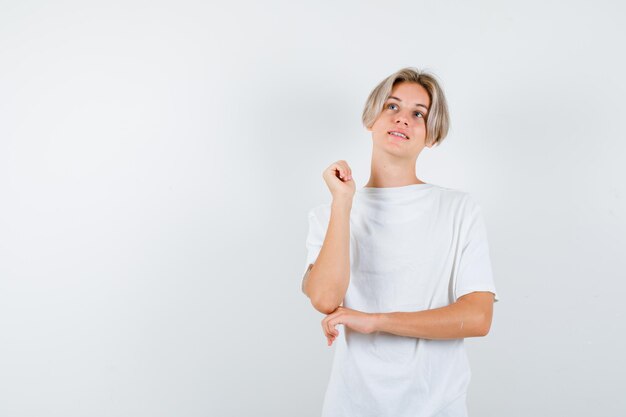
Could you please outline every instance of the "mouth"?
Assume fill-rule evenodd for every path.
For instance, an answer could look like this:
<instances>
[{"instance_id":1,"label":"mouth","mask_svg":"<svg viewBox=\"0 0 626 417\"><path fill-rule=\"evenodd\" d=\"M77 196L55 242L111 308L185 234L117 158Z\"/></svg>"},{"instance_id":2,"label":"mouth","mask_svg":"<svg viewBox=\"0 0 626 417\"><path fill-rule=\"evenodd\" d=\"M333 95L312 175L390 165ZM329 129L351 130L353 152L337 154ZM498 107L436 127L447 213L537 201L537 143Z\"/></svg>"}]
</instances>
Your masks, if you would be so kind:
<instances>
[{"instance_id":1,"label":"mouth","mask_svg":"<svg viewBox=\"0 0 626 417\"><path fill-rule=\"evenodd\" d=\"M409 137L403 133L398 131L389 131L388 134L389 135L395 138L403 139L405 140L409 140Z\"/></svg>"}]
</instances>

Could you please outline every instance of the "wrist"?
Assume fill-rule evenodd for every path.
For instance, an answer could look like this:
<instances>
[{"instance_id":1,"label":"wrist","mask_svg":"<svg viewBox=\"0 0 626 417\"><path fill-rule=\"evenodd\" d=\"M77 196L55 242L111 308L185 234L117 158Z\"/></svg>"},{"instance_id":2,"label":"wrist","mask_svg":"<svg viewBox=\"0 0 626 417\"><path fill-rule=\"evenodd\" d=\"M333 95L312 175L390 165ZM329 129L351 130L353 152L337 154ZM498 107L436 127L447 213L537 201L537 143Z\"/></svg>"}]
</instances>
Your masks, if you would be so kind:
<instances>
[{"instance_id":1,"label":"wrist","mask_svg":"<svg viewBox=\"0 0 626 417\"><path fill-rule=\"evenodd\" d=\"M347 210L345 209L350 210L352 206L352 197L334 197L331 204L331 208L334 209Z\"/></svg>"},{"instance_id":2,"label":"wrist","mask_svg":"<svg viewBox=\"0 0 626 417\"><path fill-rule=\"evenodd\" d=\"M386 313L371 313L372 315L372 322L373 332L382 331L384 331L384 322L386 318Z\"/></svg>"}]
</instances>

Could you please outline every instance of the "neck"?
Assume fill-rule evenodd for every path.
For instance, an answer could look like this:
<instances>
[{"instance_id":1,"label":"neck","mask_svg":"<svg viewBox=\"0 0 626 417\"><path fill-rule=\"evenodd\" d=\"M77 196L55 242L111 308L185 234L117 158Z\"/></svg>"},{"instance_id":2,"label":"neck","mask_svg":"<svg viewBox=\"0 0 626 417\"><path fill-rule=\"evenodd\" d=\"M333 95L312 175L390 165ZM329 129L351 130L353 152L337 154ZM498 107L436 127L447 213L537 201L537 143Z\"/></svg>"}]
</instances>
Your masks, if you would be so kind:
<instances>
[{"instance_id":1,"label":"neck","mask_svg":"<svg viewBox=\"0 0 626 417\"><path fill-rule=\"evenodd\" d=\"M379 188L396 187L414 184L423 184L424 182L417 177L415 169L416 165L417 155L412 158L402 158L386 153L378 153L374 151L372 154L370 177L365 187L374 187Z\"/></svg>"}]
</instances>

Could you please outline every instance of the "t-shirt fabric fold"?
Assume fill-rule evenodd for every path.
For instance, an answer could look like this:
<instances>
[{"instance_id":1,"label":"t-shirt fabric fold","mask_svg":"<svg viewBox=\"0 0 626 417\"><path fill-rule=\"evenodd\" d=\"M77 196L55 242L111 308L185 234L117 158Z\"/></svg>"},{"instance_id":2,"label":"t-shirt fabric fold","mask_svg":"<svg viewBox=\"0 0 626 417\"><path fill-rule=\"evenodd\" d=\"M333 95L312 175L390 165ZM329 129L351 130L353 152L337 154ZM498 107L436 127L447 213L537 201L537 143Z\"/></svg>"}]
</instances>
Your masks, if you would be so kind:
<instances>
[{"instance_id":1,"label":"t-shirt fabric fold","mask_svg":"<svg viewBox=\"0 0 626 417\"><path fill-rule=\"evenodd\" d=\"M496 303L499 299L494 283L486 229L480 206L469 193L432 184L413 184L405 186L380 188L366 187L356 190L350 215L350 283L342 306L365 312L417 311L437 308L452 304L463 295L476 291L493 292ZM400 336L383 332L362 334L340 325L340 334L336 341L332 369L324 399L322 417L460 417L467 416L466 396L471 374L463 339L434 340ZM307 255L303 274L319 255L330 219L330 202L313 207L308 213Z\"/></svg>"}]
</instances>

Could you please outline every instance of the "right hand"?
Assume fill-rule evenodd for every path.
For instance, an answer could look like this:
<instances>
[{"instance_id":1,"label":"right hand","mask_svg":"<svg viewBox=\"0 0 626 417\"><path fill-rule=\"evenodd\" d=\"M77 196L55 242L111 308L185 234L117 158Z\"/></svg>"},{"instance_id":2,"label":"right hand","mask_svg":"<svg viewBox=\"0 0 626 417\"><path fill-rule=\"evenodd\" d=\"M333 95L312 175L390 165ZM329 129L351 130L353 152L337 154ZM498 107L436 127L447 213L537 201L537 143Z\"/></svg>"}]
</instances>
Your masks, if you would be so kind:
<instances>
[{"instance_id":1,"label":"right hand","mask_svg":"<svg viewBox=\"0 0 626 417\"><path fill-rule=\"evenodd\" d=\"M323 177L332 195L333 199L340 199L342 198L352 200L356 190L355 182L352 178L352 172L346 161L342 160L339 160L330 165L328 168L323 171Z\"/></svg>"}]
</instances>

